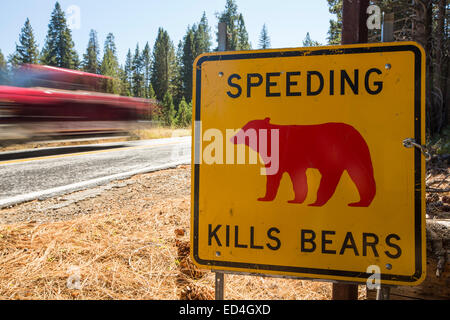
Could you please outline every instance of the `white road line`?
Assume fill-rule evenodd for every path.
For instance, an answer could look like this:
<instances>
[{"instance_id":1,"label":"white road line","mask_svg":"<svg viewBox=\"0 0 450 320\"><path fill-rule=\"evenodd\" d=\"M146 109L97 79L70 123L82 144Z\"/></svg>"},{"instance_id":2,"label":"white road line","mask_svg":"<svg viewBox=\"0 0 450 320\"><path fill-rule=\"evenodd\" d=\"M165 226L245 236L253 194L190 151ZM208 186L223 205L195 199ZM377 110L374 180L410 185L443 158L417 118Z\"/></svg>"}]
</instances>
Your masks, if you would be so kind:
<instances>
[{"instance_id":1,"label":"white road line","mask_svg":"<svg viewBox=\"0 0 450 320\"><path fill-rule=\"evenodd\" d=\"M167 163L163 165L151 166L126 172L103 177L80 182L44 190L16 196L0 200L0 209L17 204L37 199L43 199L53 197L53 196L65 194L100 185L115 180L125 179L134 175L167 169L176 167L177 165L190 164L191 159L184 158L174 162Z\"/></svg>"},{"instance_id":2,"label":"white road line","mask_svg":"<svg viewBox=\"0 0 450 320\"><path fill-rule=\"evenodd\" d=\"M175 140L177 141L172 141L164 143L162 141L155 143L144 145L131 146L118 148L106 149L93 151L73 152L75 153L60 154L47 156L43 156L28 158L21 159L0 161L0 166L13 165L25 163L33 161L41 161L58 159L63 158L67 158L80 156L87 155L102 154L106 153L119 152L136 149L147 149L166 146L171 145L177 145L182 143L185 141L179 141ZM46 150L44 149L35 149L38 150Z\"/></svg>"}]
</instances>

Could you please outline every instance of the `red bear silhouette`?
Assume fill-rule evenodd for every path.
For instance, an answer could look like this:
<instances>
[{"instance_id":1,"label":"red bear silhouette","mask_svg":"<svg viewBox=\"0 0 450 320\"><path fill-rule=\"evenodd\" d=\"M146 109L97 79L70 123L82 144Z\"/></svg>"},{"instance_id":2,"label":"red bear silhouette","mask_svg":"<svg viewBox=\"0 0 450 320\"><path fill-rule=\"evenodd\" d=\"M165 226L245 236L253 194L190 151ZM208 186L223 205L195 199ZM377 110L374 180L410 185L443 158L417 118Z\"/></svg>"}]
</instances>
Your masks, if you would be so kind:
<instances>
[{"instance_id":1,"label":"red bear silhouette","mask_svg":"<svg viewBox=\"0 0 450 320\"><path fill-rule=\"evenodd\" d=\"M359 191L360 201L348 205L354 207L369 207L376 193L376 187L369 149L364 139L358 131L350 125L342 123L327 123L315 125L276 125L270 123L270 118L262 120L254 120L247 123L236 135L231 138L231 142L235 144L244 143L251 148L260 153L267 168L270 164L267 156L262 155L259 149L261 148L260 133L265 128L265 134L263 138L267 140L266 150L271 150L271 143L279 143L279 162L278 171L272 175L267 175L266 196L257 200L262 201L273 201L276 196L282 176L287 171L292 181L295 198L288 203L303 203L306 198L308 186L306 172L307 168L317 168L322 175L316 201L308 206L324 206L333 195L343 173L345 169ZM251 128L256 132L259 143L251 143L246 135ZM271 134L266 133L278 129L279 141L271 141Z\"/></svg>"}]
</instances>

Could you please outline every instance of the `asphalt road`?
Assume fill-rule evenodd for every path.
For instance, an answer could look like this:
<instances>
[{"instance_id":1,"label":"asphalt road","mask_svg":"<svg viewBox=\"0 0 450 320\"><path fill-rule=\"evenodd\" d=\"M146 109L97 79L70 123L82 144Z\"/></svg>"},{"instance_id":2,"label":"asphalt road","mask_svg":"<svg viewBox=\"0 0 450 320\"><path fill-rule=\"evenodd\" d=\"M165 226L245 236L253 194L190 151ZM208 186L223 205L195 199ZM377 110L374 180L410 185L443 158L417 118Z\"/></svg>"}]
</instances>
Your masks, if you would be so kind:
<instances>
[{"instance_id":1,"label":"asphalt road","mask_svg":"<svg viewBox=\"0 0 450 320\"><path fill-rule=\"evenodd\" d=\"M87 188L114 180L126 178L135 174L147 172L173 167L180 164L190 163L191 137L145 140L70 147L36 149L25 151L0 153L0 208L22 202L40 198L45 198Z\"/></svg>"}]
</instances>

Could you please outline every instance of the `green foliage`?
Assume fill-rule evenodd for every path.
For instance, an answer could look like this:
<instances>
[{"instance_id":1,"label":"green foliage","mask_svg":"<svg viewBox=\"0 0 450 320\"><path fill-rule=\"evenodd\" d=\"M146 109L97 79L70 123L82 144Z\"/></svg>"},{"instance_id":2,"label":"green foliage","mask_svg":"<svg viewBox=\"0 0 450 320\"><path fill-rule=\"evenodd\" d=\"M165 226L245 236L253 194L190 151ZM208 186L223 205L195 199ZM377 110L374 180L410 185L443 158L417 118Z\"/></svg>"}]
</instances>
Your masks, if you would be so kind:
<instances>
[{"instance_id":1,"label":"green foliage","mask_svg":"<svg viewBox=\"0 0 450 320\"><path fill-rule=\"evenodd\" d=\"M2 69L6 68L6 66L7 64L3 54L0 49L0 68Z\"/></svg>"},{"instance_id":2,"label":"green foliage","mask_svg":"<svg viewBox=\"0 0 450 320\"><path fill-rule=\"evenodd\" d=\"M237 41L238 39L237 46L236 50L251 50L251 46L249 42L248 33L246 29L244 19L242 14L239 14L237 22L237 32L238 36Z\"/></svg>"},{"instance_id":3,"label":"green foliage","mask_svg":"<svg viewBox=\"0 0 450 320\"><path fill-rule=\"evenodd\" d=\"M227 38L226 49L231 51L236 50L247 50L252 48L248 40L248 34L246 30L243 16L238 12L237 7L235 0L226 0L225 10L217 15L219 22L224 22L227 26ZM218 33L217 38L218 40Z\"/></svg>"},{"instance_id":4,"label":"green foliage","mask_svg":"<svg viewBox=\"0 0 450 320\"><path fill-rule=\"evenodd\" d=\"M74 49L74 41L73 43L71 32L67 25L65 15L61 8L60 4L56 1L55 7L52 13L50 22L48 27L48 31L44 47L41 54L41 62L47 65L72 69L77 69L79 64L78 55Z\"/></svg>"},{"instance_id":5,"label":"green foliage","mask_svg":"<svg viewBox=\"0 0 450 320\"><path fill-rule=\"evenodd\" d=\"M122 96L131 96L131 89L128 80L127 81L127 76L125 71L124 68L120 67L119 70L120 91L119 94Z\"/></svg>"},{"instance_id":6,"label":"green foliage","mask_svg":"<svg viewBox=\"0 0 450 320\"><path fill-rule=\"evenodd\" d=\"M176 122L177 126L182 127L187 127L191 124L192 118L192 105L187 103L186 102L184 98L183 98L180 103L178 107L178 113L177 111Z\"/></svg>"},{"instance_id":7,"label":"green foliage","mask_svg":"<svg viewBox=\"0 0 450 320\"><path fill-rule=\"evenodd\" d=\"M109 33L105 41L104 50L104 54L101 65L100 69L102 75L108 76L114 79L107 80L105 84L105 92L117 94L121 93L120 73L120 69L117 57L116 50L115 39L113 34Z\"/></svg>"},{"instance_id":8,"label":"green foliage","mask_svg":"<svg viewBox=\"0 0 450 320\"><path fill-rule=\"evenodd\" d=\"M29 19L25 23L16 46L16 52L10 56L11 65L18 65L24 63L41 63L52 66L73 69L81 68L85 72L105 75L111 79L104 80L103 91L110 93L161 100L166 100L166 105L175 105L177 111L181 105L180 118L182 123L186 123L185 115L190 113L191 107L186 101L192 101L193 62L200 54L211 51L211 29L204 11L199 22L187 28L186 34L180 43L176 54L174 46L167 32L163 28L159 28L157 37L152 52L147 42L141 53L138 44L133 54L129 49L124 66L119 65L114 37L112 33L107 34L102 57L100 51L97 32L90 29L88 45L80 63L78 55L74 48L71 31L68 26L65 14L60 4L56 2L52 12L44 45L40 55ZM251 49L243 15L238 12L235 0L227 0L224 12L217 14L219 21L226 22L228 29L228 50L246 50ZM8 69L2 54L0 61L1 79L6 77ZM271 44L265 28L264 42ZM167 103L168 96L173 103Z\"/></svg>"},{"instance_id":9,"label":"green foliage","mask_svg":"<svg viewBox=\"0 0 450 320\"><path fill-rule=\"evenodd\" d=\"M144 98L152 98L150 89L151 87L151 52L150 47L148 42L147 42L142 53L143 72L144 86ZM153 94L154 96L154 91Z\"/></svg>"},{"instance_id":10,"label":"green foliage","mask_svg":"<svg viewBox=\"0 0 450 320\"><path fill-rule=\"evenodd\" d=\"M174 68L174 74L173 78L171 82L172 87L171 94L172 94L175 106L177 107L183 97L183 90L182 67L183 44L183 43L184 42L180 41L179 42L177 48L175 63Z\"/></svg>"},{"instance_id":11,"label":"green foliage","mask_svg":"<svg viewBox=\"0 0 450 320\"><path fill-rule=\"evenodd\" d=\"M148 92L148 98L150 99L154 99L156 98L155 93L154 91L151 83L150 82L147 90L148 90L147 94Z\"/></svg>"},{"instance_id":12,"label":"green foliage","mask_svg":"<svg viewBox=\"0 0 450 320\"><path fill-rule=\"evenodd\" d=\"M194 24L192 27L188 27L181 46L181 53L179 56L179 70L181 79L182 95L188 102L192 99L192 89L193 65L195 58L201 54L210 51L211 44L210 29L205 13L204 13L198 25Z\"/></svg>"},{"instance_id":13,"label":"green foliage","mask_svg":"<svg viewBox=\"0 0 450 320\"><path fill-rule=\"evenodd\" d=\"M205 11L203 14L198 26L194 25L192 29L194 33L194 58L203 53L209 52L212 44L211 42L210 29Z\"/></svg>"},{"instance_id":14,"label":"green foliage","mask_svg":"<svg viewBox=\"0 0 450 320\"><path fill-rule=\"evenodd\" d=\"M311 39L309 32L307 32L305 39L303 41L303 47L319 46L322 45L318 42Z\"/></svg>"},{"instance_id":15,"label":"green foliage","mask_svg":"<svg viewBox=\"0 0 450 320\"><path fill-rule=\"evenodd\" d=\"M195 36L193 28L188 28L187 32L183 40L183 51L181 59L181 76L183 84L183 94L185 98L189 100L192 99L192 92L193 66L194 60L196 56L195 49L195 42L194 38Z\"/></svg>"},{"instance_id":16,"label":"green foliage","mask_svg":"<svg viewBox=\"0 0 450 320\"><path fill-rule=\"evenodd\" d=\"M328 33L328 44L340 45L341 41L342 21L342 16L343 0L327 0L329 8L329 12L335 15L336 15L336 20L330 20L330 25Z\"/></svg>"},{"instance_id":17,"label":"green foliage","mask_svg":"<svg viewBox=\"0 0 450 320\"><path fill-rule=\"evenodd\" d=\"M9 59L11 64L15 66L23 64L37 64L39 59L39 53L38 46L36 42L32 27L28 18L27 18L19 36L19 44L16 43L16 48L15 52L11 55Z\"/></svg>"},{"instance_id":18,"label":"green foliage","mask_svg":"<svg viewBox=\"0 0 450 320\"><path fill-rule=\"evenodd\" d=\"M3 54L0 49L0 68L1 70L5 70L7 66L7 64Z\"/></svg>"},{"instance_id":19,"label":"green foliage","mask_svg":"<svg viewBox=\"0 0 450 320\"><path fill-rule=\"evenodd\" d=\"M7 84L9 79L8 74L7 63L4 56L0 49L0 85L2 85Z\"/></svg>"},{"instance_id":20,"label":"green foliage","mask_svg":"<svg viewBox=\"0 0 450 320\"><path fill-rule=\"evenodd\" d=\"M126 58L125 65L123 70L122 81L123 91L123 95L130 96L131 96L132 73L132 54L130 49L129 48Z\"/></svg>"},{"instance_id":21,"label":"green foliage","mask_svg":"<svg viewBox=\"0 0 450 320\"><path fill-rule=\"evenodd\" d=\"M139 48L139 44L136 44L135 54L132 61L132 84L131 89L133 97L144 97L145 91L144 67L144 61Z\"/></svg>"},{"instance_id":22,"label":"green foliage","mask_svg":"<svg viewBox=\"0 0 450 320\"><path fill-rule=\"evenodd\" d=\"M98 42L97 33L95 30L91 30L90 32L88 45L85 54L83 55L82 68L83 71L98 74L100 73L99 50L99 46Z\"/></svg>"},{"instance_id":23,"label":"green foliage","mask_svg":"<svg viewBox=\"0 0 450 320\"><path fill-rule=\"evenodd\" d=\"M176 66L176 58L173 44L167 32L163 28L159 28L157 37L155 41L153 52L153 58L151 68L151 82L152 86L155 91L156 98L161 101L168 92L172 92L173 86L173 80L175 76Z\"/></svg>"},{"instance_id":24,"label":"green foliage","mask_svg":"<svg viewBox=\"0 0 450 320\"><path fill-rule=\"evenodd\" d=\"M175 123L175 119L176 113L173 101L172 95L168 92L166 92L162 101L162 119L165 125L168 126L172 127Z\"/></svg>"},{"instance_id":25,"label":"green foliage","mask_svg":"<svg viewBox=\"0 0 450 320\"><path fill-rule=\"evenodd\" d=\"M264 24L261 31L259 39L259 48L262 49L267 49L271 47L270 38L268 34L268 32L266 24Z\"/></svg>"}]
</instances>

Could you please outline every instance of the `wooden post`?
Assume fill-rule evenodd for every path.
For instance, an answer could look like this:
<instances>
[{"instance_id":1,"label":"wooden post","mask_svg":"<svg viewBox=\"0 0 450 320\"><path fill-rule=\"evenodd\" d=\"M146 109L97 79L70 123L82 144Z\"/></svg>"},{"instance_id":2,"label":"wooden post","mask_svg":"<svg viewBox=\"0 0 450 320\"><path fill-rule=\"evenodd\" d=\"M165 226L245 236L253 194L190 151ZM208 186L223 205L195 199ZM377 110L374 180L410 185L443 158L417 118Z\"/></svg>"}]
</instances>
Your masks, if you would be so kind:
<instances>
[{"instance_id":1,"label":"wooden post","mask_svg":"<svg viewBox=\"0 0 450 320\"><path fill-rule=\"evenodd\" d=\"M341 44L367 43L368 38L367 19L368 17L366 12L369 5L369 0L344 0L343 3L342 39Z\"/></svg>"},{"instance_id":2,"label":"wooden post","mask_svg":"<svg viewBox=\"0 0 450 320\"><path fill-rule=\"evenodd\" d=\"M376 300L389 300L390 296L390 287L388 286L381 286L379 287L381 288L377 289Z\"/></svg>"},{"instance_id":3,"label":"wooden post","mask_svg":"<svg viewBox=\"0 0 450 320\"><path fill-rule=\"evenodd\" d=\"M221 21L218 25L218 51L224 51L226 50L227 34L227 27L226 23L222 22Z\"/></svg>"},{"instance_id":4,"label":"wooden post","mask_svg":"<svg viewBox=\"0 0 450 320\"><path fill-rule=\"evenodd\" d=\"M369 5L369 0L343 0L343 15L341 44L366 43L368 39L367 18L367 8ZM333 283L332 294L332 300L358 300L358 285L354 284L337 283Z\"/></svg>"},{"instance_id":5,"label":"wooden post","mask_svg":"<svg viewBox=\"0 0 450 320\"><path fill-rule=\"evenodd\" d=\"M334 283L333 282L332 291L332 300L357 300L358 298L358 285L356 284Z\"/></svg>"}]
</instances>

